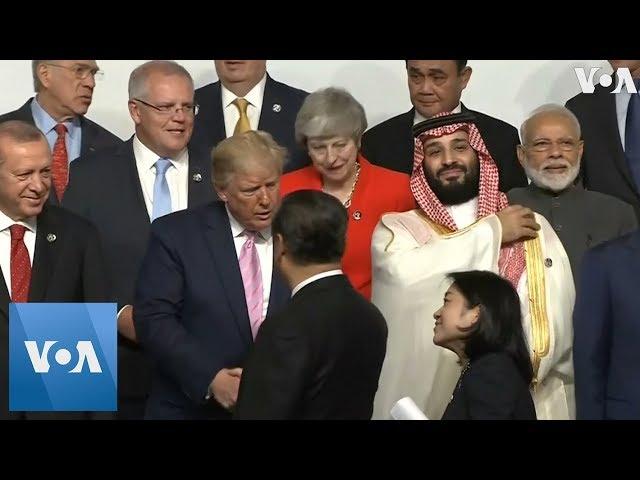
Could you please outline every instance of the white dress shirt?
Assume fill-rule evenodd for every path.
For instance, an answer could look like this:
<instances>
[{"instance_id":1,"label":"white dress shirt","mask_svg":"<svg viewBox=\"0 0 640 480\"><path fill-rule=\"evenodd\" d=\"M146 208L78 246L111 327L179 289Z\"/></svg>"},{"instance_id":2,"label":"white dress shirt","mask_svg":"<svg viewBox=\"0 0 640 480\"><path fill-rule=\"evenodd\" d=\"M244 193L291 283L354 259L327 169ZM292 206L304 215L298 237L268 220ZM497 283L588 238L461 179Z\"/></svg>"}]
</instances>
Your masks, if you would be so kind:
<instances>
[{"instance_id":1,"label":"white dress shirt","mask_svg":"<svg viewBox=\"0 0 640 480\"><path fill-rule=\"evenodd\" d=\"M167 170L165 174L171 196L172 212L186 209L188 205L188 178L189 174L188 155L187 148L174 159L170 159L171 165ZM160 157L153 152L140 141L137 136L134 136L133 144L133 148L136 161L136 165L141 185L146 208L150 218L153 211L153 198L156 166L155 168L155 164Z\"/></svg>"},{"instance_id":2,"label":"white dress shirt","mask_svg":"<svg viewBox=\"0 0 640 480\"><path fill-rule=\"evenodd\" d=\"M266 72L261 81L242 98L246 99L249 103L247 107L247 113L252 130L257 130L261 113L266 82ZM232 103L238 97L223 85L221 85L222 104L226 135L227 138L233 135L237 123L240 117L239 109Z\"/></svg>"},{"instance_id":3,"label":"white dress shirt","mask_svg":"<svg viewBox=\"0 0 640 480\"><path fill-rule=\"evenodd\" d=\"M262 276L263 288L263 303L262 318L265 319L268 308L271 286L273 266L273 240L270 227L260 231L260 235L256 236L255 244L258 254ZM247 238L243 233L245 229L233 216L227 208L227 212L230 222L233 239L237 258L239 259L242 247L247 240Z\"/></svg>"},{"instance_id":4,"label":"white dress shirt","mask_svg":"<svg viewBox=\"0 0 640 480\"><path fill-rule=\"evenodd\" d=\"M462 204L446 206L445 207L453 219L458 229L463 229L477 221L478 196Z\"/></svg>"},{"instance_id":5,"label":"white dress shirt","mask_svg":"<svg viewBox=\"0 0 640 480\"><path fill-rule=\"evenodd\" d=\"M11 240L10 227L15 224L24 225L27 229L24 236L24 242L29 254L31 265L33 265L35 246L37 225L37 221L35 217L22 221L14 221L0 210L0 265L9 294L11 296L11 271L10 267L11 253Z\"/></svg>"},{"instance_id":6,"label":"white dress shirt","mask_svg":"<svg viewBox=\"0 0 640 480\"><path fill-rule=\"evenodd\" d=\"M416 110L415 112L413 125L415 125L423 121L427 120L427 118L423 116ZM451 113L453 114L457 113L461 113L461 103L459 103L458 106L453 109Z\"/></svg>"},{"instance_id":7,"label":"white dress shirt","mask_svg":"<svg viewBox=\"0 0 640 480\"><path fill-rule=\"evenodd\" d=\"M291 296L292 297L297 293L304 287L320 279L332 276L341 275L344 273L341 269L334 269L336 270L331 270L314 275L299 283L294 287L292 291Z\"/></svg>"}]
</instances>

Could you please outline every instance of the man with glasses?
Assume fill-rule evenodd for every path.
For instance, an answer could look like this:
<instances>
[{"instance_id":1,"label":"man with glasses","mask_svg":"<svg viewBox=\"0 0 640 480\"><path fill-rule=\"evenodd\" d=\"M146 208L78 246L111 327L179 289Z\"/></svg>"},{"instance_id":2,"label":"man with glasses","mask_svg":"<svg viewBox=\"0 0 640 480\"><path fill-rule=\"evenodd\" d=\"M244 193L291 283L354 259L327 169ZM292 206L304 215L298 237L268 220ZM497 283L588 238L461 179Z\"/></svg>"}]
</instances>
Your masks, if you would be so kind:
<instances>
[{"instance_id":1,"label":"man with glasses","mask_svg":"<svg viewBox=\"0 0 640 480\"><path fill-rule=\"evenodd\" d=\"M549 222L560 239L569 257L575 283L579 277L579 268L584 253L591 247L634 230L637 226L635 215L632 207L621 200L605 194L585 190L581 185L573 185L579 172L583 148L578 120L571 111L559 105L549 104L537 108L521 126L521 136L524 143L516 148L519 160L532 183L528 187L512 189L508 195L510 203L523 205L544 216Z\"/></svg>"},{"instance_id":2,"label":"man with glasses","mask_svg":"<svg viewBox=\"0 0 640 480\"><path fill-rule=\"evenodd\" d=\"M60 203L68 185L69 164L79 157L83 157L100 149L120 145L122 140L96 123L84 117L92 101L93 91L102 74L95 60L32 60L32 72L36 97L30 99L19 109L0 116L0 122L11 120L20 120L35 125L45 134L53 154L52 170L53 178L52 191L48 201L54 204Z\"/></svg>"},{"instance_id":3,"label":"man with glasses","mask_svg":"<svg viewBox=\"0 0 640 480\"><path fill-rule=\"evenodd\" d=\"M194 102L194 85L190 74L180 65L171 61L150 61L139 66L131 74L129 80L129 113L135 125L135 135L116 149L108 150L73 164L71 170L71 184L65 196L64 205L92 221L100 230L107 254L119 306L118 325L120 336L119 361L119 405L118 418L142 418L150 383L149 367L137 344L133 323L133 311L132 304L137 272L146 248L151 222L161 216L213 200L215 195L209 179L210 169L208 157L195 154L187 148L193 130L194 118L198 109Z\"/></svg>"}]
</instances>

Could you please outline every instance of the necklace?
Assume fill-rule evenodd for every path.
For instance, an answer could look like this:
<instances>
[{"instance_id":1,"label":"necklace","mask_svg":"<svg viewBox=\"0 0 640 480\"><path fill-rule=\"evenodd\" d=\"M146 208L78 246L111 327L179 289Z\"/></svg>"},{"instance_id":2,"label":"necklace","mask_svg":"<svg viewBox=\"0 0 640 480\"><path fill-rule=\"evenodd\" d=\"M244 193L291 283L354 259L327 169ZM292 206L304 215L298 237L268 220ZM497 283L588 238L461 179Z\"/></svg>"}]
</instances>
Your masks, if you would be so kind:
<instances>
[{"instance_id":1,"label":"necklace","mask_svg":"<svg viewBox=\"0 0 640 480\"><path fill-rule=\"evenodd\" d=\"M356 172L354 181L351 190L347 199L343 204L346 209L348 209L351 205L352 199L353 193L354 195L355 188L359 178L360 170L360 166L359 162L356 162Z\"/></svg>"}]
</instances>

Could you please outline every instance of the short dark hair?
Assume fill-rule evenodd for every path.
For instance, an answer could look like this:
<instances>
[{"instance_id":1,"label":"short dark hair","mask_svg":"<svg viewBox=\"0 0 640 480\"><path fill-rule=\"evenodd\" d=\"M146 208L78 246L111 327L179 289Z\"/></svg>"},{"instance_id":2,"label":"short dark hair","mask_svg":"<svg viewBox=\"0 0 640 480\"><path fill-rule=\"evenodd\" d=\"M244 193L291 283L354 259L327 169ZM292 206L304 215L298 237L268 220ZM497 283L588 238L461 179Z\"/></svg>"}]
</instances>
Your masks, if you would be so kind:
<instances>
[{"instance_id":1,"label":"short dark hair","mask_svg":"<svg viewBox=\"0 0 640 480\"><path fill-rule=\"evenodd\" d=\"M466 67L468 60L453 60L456 62L457 68L458 73L461 73L464 68ZM408 67L408 60L405 60L405 66Z\"/></svg>"},{"instance_id":2,"label":"short dark hair","mask_svg":"<svg viewBox=\"0 0 640 480\"><path fill-rule=\"evenodd\" d=\"M511 356L526 383L530 384L533 377L533 370L528 349L523 332L519 296L511 283L498 275L488 271L467 271L452 273L447 276L453 280L453 285L465 298L469 308L480 306L480 314L477 322L466 341L465 354L470 361L488 353L503 352Z\"/></svg>"},{"instance_id":3,"label":"short dark hair","mask_svg":"<svg viewBox=\"0 0 640 480\"><path fill-rule=\"evenodd\" d=\"M289 194L284 198L272 224L272 232L274 236L280 233L293 261L300 265L323 264L340 262L344 253L345 248L348 217L346 209L335 197L320 191L308 190L301 190Z\"/></svg>"}]
</instances>

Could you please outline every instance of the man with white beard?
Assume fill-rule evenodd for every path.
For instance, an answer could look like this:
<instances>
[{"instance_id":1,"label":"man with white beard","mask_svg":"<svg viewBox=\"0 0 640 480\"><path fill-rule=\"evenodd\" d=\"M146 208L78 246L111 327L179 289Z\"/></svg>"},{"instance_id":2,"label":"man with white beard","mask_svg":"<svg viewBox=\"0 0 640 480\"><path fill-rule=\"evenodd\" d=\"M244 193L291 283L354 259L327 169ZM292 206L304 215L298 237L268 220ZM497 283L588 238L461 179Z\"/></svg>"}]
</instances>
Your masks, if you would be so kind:
<instances>
[{"instance_id":1,"label":"man with white beard","mask_svg":"<svg viewBox=\"0 0 640 480\"><path fill-rule=\"evenodd\" d=\"M517 147L518 158L531 182L528 187L512 189L508 194L509 203L523 205L544 216L549 222L560 239L568 255L575 281L579 276L579 268L584 253L590 248L607 240L618 237L637 228L637 224L633 208L625 202L605 194L586 190L580 185L573 185L580 170L580 162L583 152L580 125L575 115L565 107L549 103L538 108L525 120L520 129L522 144Z\"/></svg>"}]
</instances>

